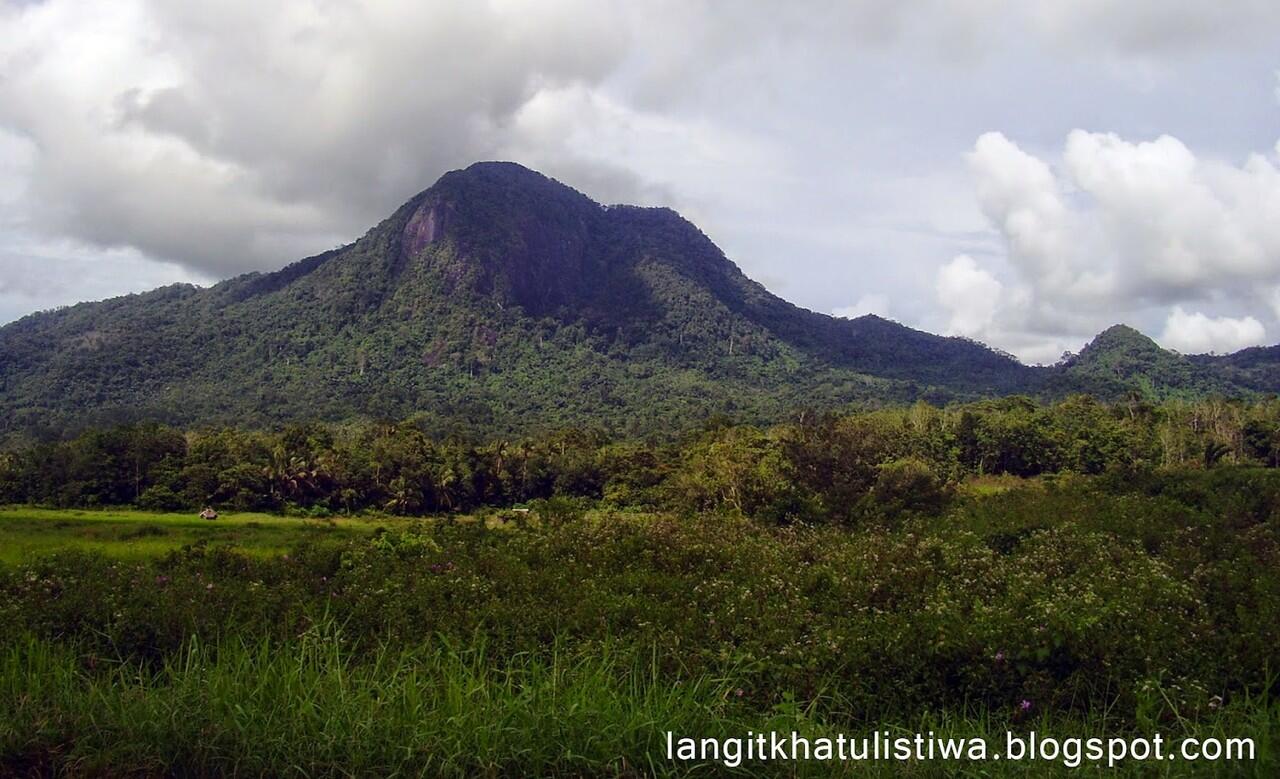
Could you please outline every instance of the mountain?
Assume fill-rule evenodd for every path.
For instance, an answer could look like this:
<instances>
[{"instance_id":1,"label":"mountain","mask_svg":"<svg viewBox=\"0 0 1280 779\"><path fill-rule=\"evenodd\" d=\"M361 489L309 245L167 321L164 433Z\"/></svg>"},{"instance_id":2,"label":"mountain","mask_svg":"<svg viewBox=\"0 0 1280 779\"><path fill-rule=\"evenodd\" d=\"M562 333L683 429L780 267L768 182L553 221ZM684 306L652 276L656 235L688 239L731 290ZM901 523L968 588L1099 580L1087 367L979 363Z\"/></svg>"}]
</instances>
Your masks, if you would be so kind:
<instances>
[{"instance_id":1,"label":"mountain","mask_svg":"<svg viewBox=\"0 0 1280 779\"><path fill-rule=\"evenodd\" d=\"M36 314L0 328L0 437L58 435L79 427L148 418L179 424L270 425L293 419L412 418L434 432L502 434L569 425L597 426L632 434L679 429L720 413L763 422L795 409L926 399L936 402L1017 393L1065 392L1097 382L1108 393L1157 368L1153 386L1254 369L1201 363L1142 345L1117 349L1110 342L1133 338L1112 328L1065 369L1033 369L973 341L927 334L875 316L842 320L795 307L748 278L696 227L669 209L601 205L565 185L512 163L481 163L447 174L350 245L302 260L273 273L248 274L205 288L184 285Z\"/></svg>"},{"instance_id":2,"label":"mountain","mask_svg":"<svg viewBox=\"0 0 1280 779\"><path fill-rule=\"evenodd\" d=\"M1115 325L1101 333L1077 355L1067 360L1052 373L1045 384L1044 393L1052 398L1074 393L1087 393L1104 398L1112 399L1135 393L1152 400L1175 398L1189 399L1213 395L1240 397L1276 394L1280 389L1280 346L1249 348L1230 355L1182 355L1162 348L1151 339L1133 328L1123 325Z\"/></svg>"},{"instance_id":3,"label":"mountain","mask_svg":"<svg viewBox=\"0 0 1280 779\"><path fill-rule=\"evenodd\" d=\"M1210 362L1185 356L1163 349L1151 339L1133 328L1123 325L1115 325L1101 333L1076 356L1066 361L1048 383L1047 390L1052 395L1086 392L1104 397L1115 397L1135 392L1149 398L1190 397L1218 394L1232 395L1249 394L1250 390L1239 385Z\"/></svg>"}]
</instances>

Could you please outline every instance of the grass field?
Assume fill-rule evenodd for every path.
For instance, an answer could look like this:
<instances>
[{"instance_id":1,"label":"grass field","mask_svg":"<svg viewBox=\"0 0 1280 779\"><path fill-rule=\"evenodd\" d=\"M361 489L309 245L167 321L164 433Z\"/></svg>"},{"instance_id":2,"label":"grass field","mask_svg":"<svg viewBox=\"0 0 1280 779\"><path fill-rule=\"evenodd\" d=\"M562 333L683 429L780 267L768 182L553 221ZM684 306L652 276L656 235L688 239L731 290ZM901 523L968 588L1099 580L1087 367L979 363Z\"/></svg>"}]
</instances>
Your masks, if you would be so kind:
<instances>
[{"instance_id":1,"label":"grass field","mask_svg":"<svg viewBox=\"0 0 1280 779\"><path fill-rule=\"evenodd\" d=\"M872 726L841 724L843 702L837 692L804 705L783 704L763 710L738 701L732 679L702 674L673 685L647 655L605 645L588 651L556 650L545 656L490 657L482 646L379 647L368 661L355 663L330 624L284 645L233 640L212 647L195 641L154 670L127 663L86 670L84 656L53 642L33 640L0 647L0 770L51 776L57 767L74 776L107 776L127 768L142 776L325 776L554 777L843 776L1069 776L1096 773L1061 759L988 762L961 760L759 763L694 762L666 759L665 732L741 739L746 733L798 732L808 739L865 738ZM1279 715L1274 707L1243 703L1194 722L1171 722L1160 730L1168 740L1249 738L1269 749ZM997 713L974 711L922 714L911 722L877 723L876 729L896 737L926 732L948 739L982 739L993 752L1004 748L1006 724ZM1120 761L1107 776L1270 776L1275 763L1239 761L1176 764ZM1033 718L1014 726L1021 737L1034 730L1043 738L1105 738L1121 732L1101 715L1088 718Z\"/></svg>"},{"instance_id":2,"label":"grass field","mask_svg":"<svg viewBox=\"0 0 1280 779\"><path fill-rule=\"evenodd\" d=\"M265 556L281 554L305 540L323 538L337 540L368 534L388 521L356 518L309 519L254 513L223 514L216 520L204 520L192 513L158 513L125 509L93 510L64 510L3 506L0 510L0 563L14 564L57 551L74 550L97 552L114 559L129 560L152 558L197 543L227 547L248 555Z\"/></svg>"},{"instance_id":3,"label":"grass field","mask_svg":"<svg viewBox=\"0 0 1280 779\"><path fill-rule=\"evenodd\" d=\"M592 507L572 516L501 522L495 514L442 519L286 517L235 513L210 522L189 514L0 508L0 775L611 776L1022 776L1100 774L1093 764L1072 770L1059 762L746 763L738 767L665 758L665 731L705 737L792 730L814 736L924 733L983 737L996 751L1006 731L1072 737L1253 739L1256 760L1194 763L1124 763L1110 776L1276 776L1280 749L1280 473L1183 474L1167 483L984 480L968 486L944 515L904 518L897 526L777 526L725 512L682 514Z\"/></svg>"}]
</instances>

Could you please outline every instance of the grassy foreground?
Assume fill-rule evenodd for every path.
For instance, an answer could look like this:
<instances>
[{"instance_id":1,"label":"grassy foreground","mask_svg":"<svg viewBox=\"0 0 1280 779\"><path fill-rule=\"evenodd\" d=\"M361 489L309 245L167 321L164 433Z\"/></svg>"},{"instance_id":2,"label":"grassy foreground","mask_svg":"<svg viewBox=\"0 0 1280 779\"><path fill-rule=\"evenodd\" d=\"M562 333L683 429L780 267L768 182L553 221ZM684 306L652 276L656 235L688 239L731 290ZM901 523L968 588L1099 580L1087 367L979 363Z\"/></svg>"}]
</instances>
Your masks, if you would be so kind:
<instances>
[{"instance_id":1,"label":"grassy foreground","mask_svg":"<svg viewBox=\"0 0 1280 779\"><path fill-rule=\"evenodd\" d=\"M596 509L508 522L395 520L315 525L314 520L235 518L225 524L174 516L171 534L236 533L236 543L211 542L160 554L107 554L82 547L85 526L122 532L156 523L156 515L51 515L5 512L27 536L40 529L70 546L0 565L0 775L303 775L552 776L718 775L725 765L667 761L662 747L666 730L703 738L772 730L864 736L875 730L985 736L994 753L1006 729L1079 738L1116 735L1254 739L1257 760L1243 763L1125 763L1128 775L1276 775L1280 665L1280 471L1252 470L1002 485L963 494L944 512L848 526L777 526L728 513L673 514ZM1009 761L846 765L845 773L914 776L1096 774L1096 767ZM827 775L832 765L747 762L742 775Z\"/></svg>"},{"instance_id":2,"label":"grassy foreground","mask_svg":"<svg viewBox=\"0 0 1280 779\"><path fill-rule=\"evenodd\" d=\"M947 737L984 737L994 753L1003 748L1005 728L1060 737L1112 737L1127 731L1107 718L1035 718L1016 722L983 712L924 716L898 725L850 723L839 694L826 695L803 706L785 703L763 711L737 701L732 679L701 676L672 685L646 655L606 648L592 652L557 650L541 656L515 656L496 663L480 648L380 648L356 663L335 636L322 629L286 644L229 642L210 647L193 640L155 669L121 662L90 668L77 648L34 639L12 643L0 653L0 770L3 774L329 776L702 776L720 773L780 776L1021 776L1072 775L1073 769L1062 762L879 761L855 763L754 763L735 766L667 760L665 732L724 738L755 732L799 732L808 738L867 735L873 728L907 736L924 731ZM1175 775L1274 776L1280 708L1264 701L1243 701L1206 719L1173 723L1161 729L1167 738L1253 738L1261 753L1258 761L1181 764ZM1170 764L1128 761L1107 772L1119 776L1175 776Z\"/></svg>"}]
</instances>

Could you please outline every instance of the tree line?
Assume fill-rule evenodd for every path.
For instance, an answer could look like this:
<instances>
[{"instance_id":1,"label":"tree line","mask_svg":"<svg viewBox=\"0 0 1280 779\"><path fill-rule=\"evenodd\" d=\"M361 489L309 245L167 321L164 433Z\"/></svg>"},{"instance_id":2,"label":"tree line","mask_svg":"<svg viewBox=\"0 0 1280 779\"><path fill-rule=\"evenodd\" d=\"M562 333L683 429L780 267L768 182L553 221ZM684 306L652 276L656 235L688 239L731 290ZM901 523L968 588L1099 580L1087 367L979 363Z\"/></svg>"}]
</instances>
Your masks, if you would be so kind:
<instances>
[{"instance_id":1,"label":"tree line","mask_svg":"<svg viewBox=\"0 0 1280 779\"><path fill-rule=\"evenodd\" d=\"M1136 397L1110 405L1083 395L1050 405L1016 397L939 408L926 404L841 414L805 413L784 424L762 427L719 420L674 440L615 440L596 430L566 429L531 437L474 442L455 437L434 438L414 423L345 425L295 424L273 431L222 429L181 430L157 424L137 424L90 431L68 440L27 445L0 453L0 502L75 507L128 505L157 510L181 510L207 505L233 510L303 512L314 516L372 511L408 515L459 512L545 500L602 501L608 505L680 511L730 510L776 522L854 521L865 515L931 510L946 502L950 486L972 475L1104 474L1142 469L1207 468L1228 464L1280 465L1280 400L1148 403Z\"/></svg>"}]
</instances>

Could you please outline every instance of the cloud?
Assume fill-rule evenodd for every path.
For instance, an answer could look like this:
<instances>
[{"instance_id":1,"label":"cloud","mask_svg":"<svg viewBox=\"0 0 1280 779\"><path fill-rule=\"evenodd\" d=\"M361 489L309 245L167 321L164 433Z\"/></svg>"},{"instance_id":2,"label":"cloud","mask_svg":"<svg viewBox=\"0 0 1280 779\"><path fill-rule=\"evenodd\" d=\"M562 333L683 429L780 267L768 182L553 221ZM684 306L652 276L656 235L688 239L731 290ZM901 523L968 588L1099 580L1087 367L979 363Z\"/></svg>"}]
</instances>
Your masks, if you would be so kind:
<instances>
[{"instance_id":1,"label":"cloud","mask_svg":"<svg viewBox=\"0 0 1280 779\"><path fill-rule=\"evenodd\" d=\"M832 316L852 319L866 315L873 314L883 317L888 317L890 309L890 301L886 295L873 293L863 294L853 305L835 309L831 311Z\"/></svg>"},{"instance_id":2,"label":"cloud","mask_svg":"<svg viewBox=\"0 0 1280 779\"><path fill-rule=\"evenodd\" d=\"M947 334L974 337L989 337L990 330L1000 306L1004 285L990 273L980 268L972 257L959 255L942 268L937 277L935 289L939 303L949 314Z\"/></svg>"},{"instance_id":3,"label":"cloud","mask_svg":"<svg viewBox=\"0 0 1280 779\"><path fill-rule=\"evenodd\" d=\"M1112 283L1106 271L1080 266L1089 255L1078 251L1082 228L1075 214L1067 206L1061 186L1048 164L1022 150L998 132L989 132L979 137L968 160L976 181L976 193L981 209L999 230L1007 243L1011 257L1022 271L1042 286L1067 296L1083 299L1095 297Z\"/></svg>"},{"instance_id":4,"label":"cloud","mask_svg":"<svg viewBox=\"0 0 1280 779\"><path fill-rule=\"evenodd\" d=\"M793 59L844 50L851 39L874 50L893 45L986 51L996 18L1043 38L1081 39L1111 31L1126 52L1250 34L1274 16L1267 2L1219 3L1196 11L1154 2L1127 3L1123 10L1101 3L930 2L922 11L884 0L817 0L782 9L770 4L742 4L732 12L701 2L664 2L641 11L626 3L573 0L420 3L403 0L369 3L323 1L177 3L160 0L51 0L1 6L0 122L27 136L40 150L31 179L30 222L48 233L106 247L127 246L216 276L272 266L356 235L445 170L508 152L601 191L604 198L673 199L682 194L650 172L644 152L624 162L592 154L592 123L604 122L604 138L625 141L628 155L658 138L703 140L668 164L701 160L709 167L729 127L660 112L683 99L713 102L727 72L751 84L779 51ZM588 110L560 119L547 114L572 105ZM553 135L546 129L567 121L573 130Z\"/></svg>"},{"instance_id":5,"label":"cloud","mask_svg":"<svg viewBox=\"0 0 1280 779\"><path fill-rule=\"evenodd\" d=\"M1027 297L1027 305L1004 307L978 330L989 333L1044 334L1045 345L1064 336L1085 337L1118 320L1183 304L1233 306L1269 313L1280 278L1280 174L1272 158L1252 153L1241 165L1197 156L1180 140L1164 134L1151 141L1130 142L1114 134L1072 130L1056 166L1023 150L999 132L981 135L968 157L980 207L1004 242L1010 276L1007 283ZM1234 343L1255 343L1263 331L1258 319L1176 314L1166 324L1166 331L1176 343L1225 348ZM971 276L980 269L964 267Z\"/></svg>"},{"instance_id":6,"label":"cloud","mask_svg":"<svg viewBox=\"0 0 1280 779\"><path fill-rule=\"evenodd\" d=\"M542 91L573 83L596 84L618 66L628 33L593 2L561 0L526 7L519 3L316 2L183 4L126 0L109 5L55 0L43 4L2 10L5 35L0 43L0 120L32 140L40 151L31 174L30 221L48 232L102 246L127 246L216 275L274 266L358 234L445 170L490 157L509 140L517 113Z\"/></svg>"},{"instance_id":7,"label":"cloud","mask_svg":"<svg viewBox=\"0 0 1280 779\"><path fill-rule=\"evenodd\" d=\"M1187 354L1218 353L1229 353L1248 347L1264 344L1266 337L1265 329L1261 322L1251 316L1241 318L1211 317L1199 312L1189 313L1180 306L1175 306L1168 318L1163 331L1158 340L1164 346Z\"/></svg>"},{"instance_id":8,"label":"cloud","mask_svg":"<svg viewBox=\"0 0 1280 779\"><path fill-rule=\"evenodd\" d=\"M1090 212L1113 254L1123 262L1129 276L1122 281L1126 292L1164 301L1195 296L1199 290L1233 284L1249 286L1259 280L1280 277L1280 196L1280 173L1268 158L1254 153L1239 167L1221 161L1198 159L1180 140L1166 135L1149 142L1131 143L1111 134L1088 133L1077 129L1069 135L1064 156L1065 171L1070 180L1093 200Z\"/></svg>"},{"instance_id":9,"label":"cloud","mask_svg":"<svg viewBox=\"0 0 1280 779\"><path fill-rule=\"evenodd\" d=\"M1029 12L1042 36L1063 46L1100 48L1128 56L1160 55L1187 56L1221 43L1242 45L1271 38L1280 20L1280 7L1269 0L1218 0L1214 2L1169 2L1165 0L1075 0L1069 3L1058 0L1042 0L1028 5Z\"/></svg>"}]
</instances>

